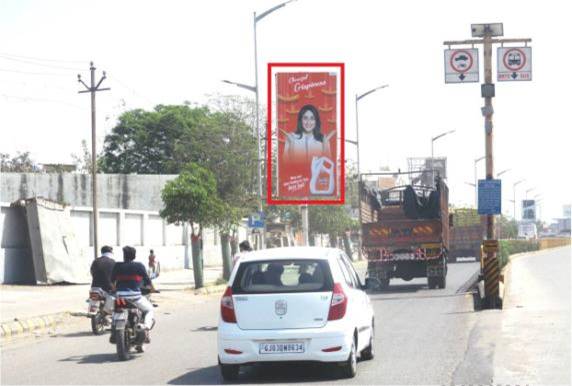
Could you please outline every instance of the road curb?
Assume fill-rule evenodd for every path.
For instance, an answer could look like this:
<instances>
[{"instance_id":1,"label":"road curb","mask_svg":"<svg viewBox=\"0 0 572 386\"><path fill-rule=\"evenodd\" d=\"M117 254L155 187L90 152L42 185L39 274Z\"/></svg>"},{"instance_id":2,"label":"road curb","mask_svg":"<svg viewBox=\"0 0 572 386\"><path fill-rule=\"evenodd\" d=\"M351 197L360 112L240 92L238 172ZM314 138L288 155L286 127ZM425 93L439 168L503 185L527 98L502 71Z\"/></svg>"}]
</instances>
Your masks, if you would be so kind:
<instances>
[{"instance_id":1,"label":"road curb","mask_svg":"<svg viewBox=\"0 0 572 386\"><path fill-rule=\"evenodd\" d=\"M17 337L31 335L36 333L45 332L56 327L58 325L63 323L73 316L73 313L69 312L60 312L60 313L31 317L32 318L21 319L15 318L15 320L10 322L5 322L0 324L0 337L2 341Z\"/></svg>"},{"instance_id":2,"label":"road curb","mask_svg":"<svg viewBox=\"0 0 572 386\"><path fill-rule=\"evenodd\" d=\"M196 289L193 290L195 295L207 295L223 293L226 289L228 285L226 284L221 284L219 285L207 285L207 286Z\"/></svg>"}]
</instances>

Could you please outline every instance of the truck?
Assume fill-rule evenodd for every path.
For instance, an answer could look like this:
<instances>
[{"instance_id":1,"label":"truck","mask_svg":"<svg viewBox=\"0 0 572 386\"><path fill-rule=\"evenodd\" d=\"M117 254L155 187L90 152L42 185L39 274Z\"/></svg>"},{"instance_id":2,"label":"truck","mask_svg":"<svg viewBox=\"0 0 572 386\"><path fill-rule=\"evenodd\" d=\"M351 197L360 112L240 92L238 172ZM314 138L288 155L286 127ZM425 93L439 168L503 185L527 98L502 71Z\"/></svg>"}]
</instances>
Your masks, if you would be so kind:
<instances>
[{"instance_id":1,"label":"truck","mask_svg":"<svg viewBox=\"0 0 572 386\"><path fill-rule=\"evenodd\" d=\"M450 247L448 256L449 262L454 262L461 257L473 257L479 260L482 241L485 237L486 233L486 217L478 215L477 210L473 208L458 208L450 210L454 216L455 220L454 227L451 228L450 237Z\"/></svg>"},{"instance_id":2,"label":"truck","mask_svg":"<svg viewBox=\"0 0 572 386\"><path fill-rule=\"evenodd\" d=\"M368 260L366 279L369 287L374 290L384 290L388 288L391 279L398 278L409 281L415 278L426 278L430 289L446 287L447 259L449 244L448 188L444 181L437 176L435 186L413 185L403 185L383 190L363 185L360 190L362 250Z\"/></svg>"}]
</instances>

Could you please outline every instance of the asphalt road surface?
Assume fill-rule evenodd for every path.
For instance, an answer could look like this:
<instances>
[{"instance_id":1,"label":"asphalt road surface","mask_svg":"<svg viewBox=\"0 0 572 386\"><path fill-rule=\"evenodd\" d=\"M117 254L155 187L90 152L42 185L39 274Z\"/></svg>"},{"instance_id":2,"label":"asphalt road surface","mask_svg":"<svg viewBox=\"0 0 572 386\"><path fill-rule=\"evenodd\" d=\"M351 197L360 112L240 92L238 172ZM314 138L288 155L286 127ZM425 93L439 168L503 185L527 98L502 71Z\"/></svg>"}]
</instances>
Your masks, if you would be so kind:
<instances>
[{"instance_id":1,"label":"asphalt road surface","mask_svg":"<svg viewBox=\"0 0 572 386\"><path fill-rule=\"evenodd\" d=\"M393 280L388 291L370 295L376 313L375 360L359 362L357 378L338 380L332 377L331 368L312 364L280 365L248 367L241 371L239 383L416 384L489 383L493 376L493 365L487 347L480 347L481 341L477 327L478 313L473 312L473 300L470 294L457 292L478 269L478 262L449 264L447 289L429 291L425 279L416 279L409 282ZM109 334L94 337L90 331L88 318L60 330L55 336L30 338L6 344L2 347L1 384L223 384L217 365L216 344L216 331L220 295L196 296L182 292L172 293L168 296L157 295L156 301L161 305L156 310L157 324L151 335L152 341L145 352L126 362L118 362L114 346L108 342Z\"/></svg>"}]
</instances>

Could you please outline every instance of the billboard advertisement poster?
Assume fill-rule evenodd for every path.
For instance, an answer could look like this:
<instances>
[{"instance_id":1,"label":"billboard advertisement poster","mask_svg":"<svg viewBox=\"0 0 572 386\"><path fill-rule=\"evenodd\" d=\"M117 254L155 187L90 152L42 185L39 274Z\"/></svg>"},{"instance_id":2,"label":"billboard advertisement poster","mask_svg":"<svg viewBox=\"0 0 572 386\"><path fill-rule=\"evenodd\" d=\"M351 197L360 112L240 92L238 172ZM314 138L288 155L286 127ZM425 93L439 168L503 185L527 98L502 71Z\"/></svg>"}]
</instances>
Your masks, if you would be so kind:
<instances>
[{"instance_id":1,"label":"billboard advertisement poster","mask_svg":"<svg viewBox=\"0 0 572 386\"><path fill-rule=\"evenodd\" d=\"M268 63L268 152L267 156L268 174L268 204L342 204L344 200L343 183L344 130L343 119L343 64L337 63Z\"/></svg>"}]
</instances>

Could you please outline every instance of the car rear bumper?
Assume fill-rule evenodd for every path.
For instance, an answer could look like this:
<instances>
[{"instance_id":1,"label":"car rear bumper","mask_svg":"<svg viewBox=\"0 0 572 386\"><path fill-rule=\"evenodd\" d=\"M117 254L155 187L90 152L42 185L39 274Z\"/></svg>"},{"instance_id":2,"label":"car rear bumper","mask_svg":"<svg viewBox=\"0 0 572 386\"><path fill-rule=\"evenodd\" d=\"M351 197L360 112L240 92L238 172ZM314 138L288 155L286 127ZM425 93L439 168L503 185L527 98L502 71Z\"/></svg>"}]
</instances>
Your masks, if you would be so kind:
<instances>
[{"instance_id":1,"label":"car rear bumper","mask_svg":"<svg viewBox=\"0 0 572 386\"><path fill-rule=\"evenodd\" d=\"M221 322L218 329L218 353L220 362L224 364L242 364L262 362L304 361L335 362L345 361L349 356L354 332L341 323L330 322L323 328L276 330L241 330L236 324ZM304 342L304 353L278 353L266 354L260 353L260 345L266 343L294 343ZM339 350L328 352L322 350L340 346ZM231 350L236 353L229 353L224 350Z\"/></svg>"}]
</instances>

